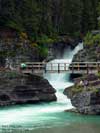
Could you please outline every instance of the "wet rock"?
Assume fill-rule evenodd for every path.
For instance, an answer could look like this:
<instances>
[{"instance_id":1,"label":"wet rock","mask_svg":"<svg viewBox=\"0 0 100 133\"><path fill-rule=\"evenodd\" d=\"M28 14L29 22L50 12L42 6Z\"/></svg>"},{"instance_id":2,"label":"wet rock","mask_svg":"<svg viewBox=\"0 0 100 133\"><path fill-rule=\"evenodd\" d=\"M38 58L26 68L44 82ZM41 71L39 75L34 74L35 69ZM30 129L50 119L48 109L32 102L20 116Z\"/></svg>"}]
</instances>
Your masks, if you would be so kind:
<instances>
[{"instance_id":1,"label":"wet rock","mask_svg":"<svg viewBox=\"0 0 100 133\"><path fill-rule=\"evenodd\" d=\"M89 84L87 87L81 86L77 86L75 85L71 87L67 88L64 90L64 94L68 96L67 97L71 99L71 102L73 106L77 109L79 113L84 114L89 114L89 115L91 114L96 115L100 114L100 80L95 74L93 79L93 74L92 77L89 75L88 75L85 80L87 80L88 78ZM98 82L99 84L97 84L97 80ZM95 83L96 81L96 85Z\"/></svg>"},{"instance_id":2,"label":"wet rock","mask_svg":"<svg viewBox=\"0 0 100 133\"><path fill-rule=\"evenodd\" d=\"M100 59L100 46L96 44L95 46L95 44L90 46L85 46L84 49L79 52L74 56L73 61L74 62L97 62L98 61L99 63Z\"/></svg>"},{"instance_id":3,"label":"wet rock","mask_svg":"<svg viewBox=\"0 0 100 133\"><path fill-rule=\"evenodd\" d=\"M51 86L47 80L41 77L33 75L27 75L19 74L15 72L4 72L2 77L0 77L1 78L0 83L0 104L1 106L6 105L17 104L32 103L43 102L47 102L56 101L57 99L55 94L56 90ZM11 78L8 77L12 77L12 75L15 77Z\"/></svg>"},{"instance_id":4,"label":"wet rock","mask_svg":"<svg viewBox=\"0 0 100 133\"><path fill-rule=\"evenodd\" d=\"M75 113L79 114L78 110L74 108L73 109L65 110L65 112L68 112Z\"/></svg>"},{"instance_id":5,"label":"wet rock","mask_svg":"<svg viewBox=\"0 0 100 133\"><path fill-rule=\"evenodd\" d=\"M9 101L10 99L10 97L9 96L5 94L1 94L0 97L0 101Z\"/></svg>"}]
</instances>

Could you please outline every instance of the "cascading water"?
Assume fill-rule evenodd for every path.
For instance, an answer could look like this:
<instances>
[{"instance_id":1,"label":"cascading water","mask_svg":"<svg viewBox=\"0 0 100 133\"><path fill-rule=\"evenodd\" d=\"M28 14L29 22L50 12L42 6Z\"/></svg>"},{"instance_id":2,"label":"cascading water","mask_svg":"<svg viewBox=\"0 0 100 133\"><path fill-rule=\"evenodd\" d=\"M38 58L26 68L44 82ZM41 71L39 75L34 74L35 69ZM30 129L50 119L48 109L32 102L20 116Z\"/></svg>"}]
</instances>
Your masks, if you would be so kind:
<instances>
[{"instance_id":1,"label":"cascading water","mask_svg":"<svg viewBox=\"0 0 100 133\"><path fill-rule=\"evenodd\" d=\"M65 109L69 109L73 107L72 106L70 100L66 98L67 97L63 95L63 93L64 89L68 87L73 85L74 84L70 82L69 79L70 74L66 72L64 73L54 73L56 74L48 73L43 76L50 82L50 83L55 89L56 87L57 92L56 94L57 98L57 102L58 106L57 111L61 111ZM47 65L47 69L50 70L49 68L51 63L53 64L54 62L53 70L58 70L58 67L56 63L68 63L68 65L66 67L67 70L72 61L75 54L79 51L83 49L83 43L79 43L77 47L72 51L70 48L66 50L65 51L63 55L63 59L56 59L52 61L50 61ZM62 103L62 108L61 106ZM59 105L60 103L60 107ZM67 107L66 105L67 103Z\"/></svg>"},{"instance_id":2,"label":"cascading water","mask_svg":"<svg viewBox=\"0 0 100 133\"><path fill-rule=\"evenodd\" d=\"M16 125L19 125L24 128L28 128L28 129L32 128L32 130L37 128L41 128L50 126L59 125L60 123L60 126L62 121L62 123L66 123L68 122L64 122L68 119L70 119L70 116L65 115L64 112L65 109L69 109L73 107L72 106L69 99L67 99L67 97L63 95L63 92L65 88L70 86L74 84L70 82L69 79L70 74L68 73L56 73L52 74L48 73L49 74L44 74L44 78L48 79L48 80L50 83L57 91L56 96L57 94L57 102L43 104L35 105L26 105L20 106L8 107L1 109L0 110L0 125L2 128L2 125L15 125L16 128ZM84 44L80 43L79 44L73 51L70 49L65 50L63 57L63 59L59 59L51 61L50 63L69 63L69 65L72 61L73 57L79 50L83 49L83 45ZM67 68L69 67L68 65ZM55 68L56 70L56 67Z\"/></svg>"}]
</instances>

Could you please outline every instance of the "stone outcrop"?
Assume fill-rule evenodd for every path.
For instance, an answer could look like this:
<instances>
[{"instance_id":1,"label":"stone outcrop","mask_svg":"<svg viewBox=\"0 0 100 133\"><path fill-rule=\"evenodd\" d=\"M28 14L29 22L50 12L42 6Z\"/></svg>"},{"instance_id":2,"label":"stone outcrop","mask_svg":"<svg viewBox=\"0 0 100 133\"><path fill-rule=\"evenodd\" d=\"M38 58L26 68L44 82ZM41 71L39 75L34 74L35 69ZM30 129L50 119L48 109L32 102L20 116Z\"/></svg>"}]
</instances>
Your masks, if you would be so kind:
<instances>
[{"instance_id":1,"label":"stone outcrop","mask_svg":"<svg viewBox=\"0 0 100 133\"><path fill-rule=\"evenodd\" d=\"M72 105L77 109L79 113L86 114L100 114L100 76L95 75L91 74L90 74L86 76L83 75L82 78L79 78L75 80L75 85L72 87L66 88L64 92L64 94L68 96L71 100ZM95 44L90 46L86 45L84 45L84 49L80 51L74 56L73 61L74 62L100 62L100 45L97 44L99 43L95 43ZM81 80L84 81L88 81L88 86L82 85L84 86L80 85L79 85Z\"/></svg>"},{"instance_id":2,"label":"stone outcrop","mask_svg":"<svg viewBox=\"0 0 100 133\"><path fill-rule=\"evenodd\" d=\"M72 99L71 100L72 105L77 109L79 113L84 114L100 114L100 81L99 77L94 75L94 76L94 80L93 77L93 76L93 75L89 75L83 79L82 77L82 80L88 80L88 86L81 85L80 86L78 82L73 86L65 89L64 94L68 96L68 98ZM92 78L90 78L90 81L89 78L89 77L92 77Z\"/></svg>"},{"instance_id":3,"label":"stone outcrop","mask_svg":"<svg viewBox=\"0 0 100 133\"><path fill-rule=\"evenodd\" d=\"M32 103L33 104L39 102L49 102L56 101L57 99L55 95L56 90L51 86L47 80L41 77L33 75L25 75L14 72L0 72L0 106L16 104Z\"/></svg>"},{"instance_id":4,"label":"stone outcrop","mask_svg":"<svg viewBox=\"0 0 100 133\"><path fill-rule=\"evenodd\" d=\"M58 58L59 59L63 58L63 55L65 51L65 50L69 49L67 50L72 49L73 49L77 46L79 42L82 42L82 40L78 38L74 39L73 39L69 37L68 37L65 39L64 40L62 36L61 39L61 41L59 41L56 43L49 44L47 45L48 49L48 55L45 60L47 61L47 62L56 58L57 59Z\"/></svg>"},{"instance_id":5,"label":"stone outcrop","mask_svg":"<svg viewBox=\"0 0 100 133\"><path fill-rule=\"evenodd\" d=\"M30 41L28 40L21 40L18 38L13 38L11 39L0 39L0 67L2 66L4 67L6 63L6 59L8 58L10 63L13 67L16 67L16 64L20 64L22 62L41 62L45 60L45 61L49 61L55 58L62 58L63 53L65 49L69 48L69 47L73 49L74 48L76 47L79 42L79 39L68 39L65 41L62 40L64 39L61 39L62 41L55 43L50 43L46 44L46 46L48 50L48 55L41 55L39 50L38 47L32 46L30 45L32 45ZM10 53L11 51L11 55L9 57L4 56L5 52L6 50L6 53Z\"/></svg>"},{"instance_id":6,"label":"stone outcrop","mask_svg":"<svg viewBox=\"0 0 100 133\"><path fill-rule=\"evenodd\" d=\"M73 59L73 62L94 62L98 61L99 63L100 59L100 45L96 44L95 44L91 46L87 46L85 45L83 50L82 50L75 55Z\"/></svg>"},{"instance_id":7,"label":"stone outcrop","mask_svg":"<svg viewBox=\"0 0 100 133\"><path fill-rule=\"evenodd\" d=\"M34 61L34 62L36 61L40 61L39 53L38 48L34 47L31 47L31 44L29 40L22 40L18 38L14 38L8 39L7 38L3 39L0 38L0 67L3 66L3 68L6 64L6 60L9 59L10 64L14 67L17 65L15 64L20 64L21 62ZM10 56L8 57L7 55L8 55ZM8 53L9 53L11 54L7 54ZM6 50L6 53L5 52Z\"/></svg>"}]
</instances>

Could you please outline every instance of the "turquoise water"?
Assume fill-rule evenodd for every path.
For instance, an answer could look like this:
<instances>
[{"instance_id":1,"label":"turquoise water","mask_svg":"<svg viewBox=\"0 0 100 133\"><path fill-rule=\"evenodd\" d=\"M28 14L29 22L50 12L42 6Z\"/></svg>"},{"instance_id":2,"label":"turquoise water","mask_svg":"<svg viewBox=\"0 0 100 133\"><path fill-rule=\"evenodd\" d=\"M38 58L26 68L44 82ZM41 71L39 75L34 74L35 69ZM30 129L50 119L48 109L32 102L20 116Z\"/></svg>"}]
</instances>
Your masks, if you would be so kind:
<instances>
[{"instance_id":1,"label":"turquoise water","mask_svg":"<svg viewBox=\"0 0 100 133\"><path fill-rule=\"evenodd\" d=\"M91 133L100 133L100 117L98 116L87 116L78 114L70 113L62 111L60 112L54 111L56 112L51 111L47 112L45 109L46 108L47 106L51 106L51 107L55 104L55 109L57 105L55 103L50 103L49 105L47 104L33 105L29 105L17 106L1 108L0 113L0 132L15 132L15 131L19 133L19 132L26 133L24 132L35 133L51 133L52 130L52 133L63 133L61 132L66 133L70 131L70 133L84 133L82 132L89 133L91 130ZM41 111L39 109L41 108L45 108ZM37 110L38 111L35 115L35 112ZM39 111L40 111L42 113L39 113Z\"/></svg>"},{"instance_id":2,"label":"turquoise water","mask_svg":"<svg viewBox=\"0 0 100 133\"><path fill-rule=\"evenodd\" d=\"M69 81L69 78L70 74L68 73L59 73L61 74L56 73L54 74L44 74L44 78L48 79L48 80L50 83L57 91L56 96L57 94L57 102L47 103L43 103L32 105L19 105L8 107L1 107L0 110L0 133L100 133L100 117L98 116L88 116L77 114L65 112L65 110L73 108L70 101L67 97L63 95L63 92L65 88L73 85L73 83ZM64 57L63 60L54 60L53 62L71 62L74 55L80 49L79 47L75 47L77 48L73 51L67 51L64 53Z\"/></svg>"}]
</instances>

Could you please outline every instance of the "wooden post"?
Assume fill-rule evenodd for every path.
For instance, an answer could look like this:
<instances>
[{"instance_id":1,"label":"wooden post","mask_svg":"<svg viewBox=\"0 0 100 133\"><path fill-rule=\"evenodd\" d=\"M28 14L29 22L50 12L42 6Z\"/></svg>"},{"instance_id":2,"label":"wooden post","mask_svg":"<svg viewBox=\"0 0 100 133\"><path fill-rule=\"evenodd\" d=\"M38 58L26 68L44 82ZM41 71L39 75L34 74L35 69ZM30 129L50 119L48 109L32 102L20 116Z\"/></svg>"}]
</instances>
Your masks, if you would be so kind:
<instances>
[{"instance_id":1,"label":"wooden post","mask_svg":"<svg viewBox=\"0 0 100 133\"><path fill-rule=\"evenodd\" d=\"M78 62L78 71L80 71L80 64Z\"/></svg>"},{"instance_id":2,"label":"wooden post","mask_svg":"<svg viewBox=\"0 0 100 133\"><path fill-rule=\"evenodd\" d=\"M22 70L19 64L18 66L18 70L21 74L22 72Z\"/></svg>"},{"instance_id":3,"label":"wooden post","mask_svg":"<svg viewBox=\"0 0 100 133\"><path fill-rule=\"evenodd\" d=\"M99 63L97 63L97 71L99 74Z\"/></svg>"},{"instance_id":4,"label":"wooden post","mask_svg":"<svg viewBox=\"0 0 100 133\"><path fill-rule=\"evenodd\" d=\"M60 64L58 62L58 73L60 73Z\"/></svg>"},{"instance_id":5,"label":"wooden post","mask_svg":"<svg viewBox=\"0 0 100 133\"><path fill-rule=\"evenodd\" d=\"M39 62L39 72L41 69L41 64Z\"/></svg>"},{"instance_id":6,"label":"wooden post","mask_svg":"<svg viewBox=\"0 0 100 133\"><path fill-rule=\"evenodd\" d=\"M72 64L72 73L74 73L74 67L72 62L71 66Z\"/></svg>"},{"instance_id":7,"label":"wooden post","mask_svg":"<svg viewBox=\"0 0 100 133\"><path fill-rule=\"evenodd\" d=\"M66 71L66 62L64 65L64 71Z\"/></svg>"},{"instance_id":8,"label":"wooden post","mask_svg":"<svg viewBox=\"0 0 100 133\"><path fill-rule=\"evenodd\" d=\"M34 65L32 65L32 75L34 71L34 66L33 68Z\"/></svg>"},{"instance_id":9,"label":"wooden post","mask_svg":"<svg viewBox=\"0 0 100 133\"><path fill-rule=\"evenodd\" d=\"M50 64L51 68L51 73L53 70L53 64L52 63Z\"/></svg>"},{"instance_id":10,"label":"wooden post","mask_svg":"<svg viewBox=\"0 0 100 133\"><path fill-rule=\"evenodd\" d=\"M89 73L89 67L87 62L87 76Z\"/></svg>"},{"instance_id":11,"label":"wooden post","mask_svg":"<svg viewBox=\"0 0 100 133\"><path fill-rule=\"evenodd\" d=\"M45 62L44 67L45 73L47 73L46 64Z\"/></svg>"},{"instance_id":12,"label":"wooden post","mask_svg":"<svg viewBox=\"0 0 100 133\"><path fill-rule=\"evenodd\" d=\"M53 71L53 64L51 62L51 71Z\"/></svg>"}]
</instances>

